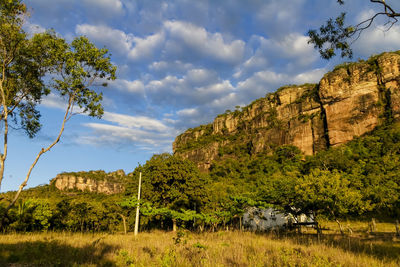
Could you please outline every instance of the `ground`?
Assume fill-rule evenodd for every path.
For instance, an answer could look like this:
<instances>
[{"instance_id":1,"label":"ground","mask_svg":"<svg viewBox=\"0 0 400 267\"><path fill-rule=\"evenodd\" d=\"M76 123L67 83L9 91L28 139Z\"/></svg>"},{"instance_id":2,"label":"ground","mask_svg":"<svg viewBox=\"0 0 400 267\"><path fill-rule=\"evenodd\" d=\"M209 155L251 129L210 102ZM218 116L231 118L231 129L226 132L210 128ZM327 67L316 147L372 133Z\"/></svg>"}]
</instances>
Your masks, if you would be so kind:
<instances>
[{"instance_id":1,"label":"ground","mask_svg":"<svg viewBox=\"0 0 400 267\"><path fill-rule=\"evenodd\" d=\"M319 239L316 235L315 231L310 229L303 229L302 234L292 233L276 233L260 234L248 232L226 231L199 234L181 230L176 233L159 231L139 233L137 237L131 235L99 233L91 234L48 232L44 233L8 234L0 235L0 266L353 266L400 266L400 239L395 236L394 225L378 223L376 234L367 233L368 223L348 223L353 229L353 235L340 235L334 223L323 223L324 233Z\"/></svg>"}]
</instances>

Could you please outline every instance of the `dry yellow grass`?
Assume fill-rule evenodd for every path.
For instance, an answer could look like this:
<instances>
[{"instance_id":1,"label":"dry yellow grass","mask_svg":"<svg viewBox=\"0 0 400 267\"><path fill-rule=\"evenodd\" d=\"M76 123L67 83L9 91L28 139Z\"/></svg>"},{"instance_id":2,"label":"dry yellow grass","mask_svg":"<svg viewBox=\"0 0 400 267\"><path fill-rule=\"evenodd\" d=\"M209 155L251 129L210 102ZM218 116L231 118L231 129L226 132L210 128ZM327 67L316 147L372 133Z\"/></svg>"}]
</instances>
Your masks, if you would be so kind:
<instances>
[{"instance_id":1,"label":"dry yellow grass","mask_svg":"<svg viewBox=\"0 0 400 267\"><path fill-rule=\"evenodd\" d=\"M370 229L369 228L369 222L365 221L343 221L341 223L346 231L347 230L349 226L354 232L359 233L368 233ZM393 223L380 222L376 222L376 232L379 233L393 233L396 231L395 224ZM325 221L321 223L322 227L327 229L331 233L335 232L339 232L339 227L337 223L332 221Z\"/></svg>"},{"instance_id":2,"label":"dry yellow grass","mask_svg":"<svg viewBox=\"0 0 400 267\"><path fill-rule=\"evenodd\" d=\"M196 234L182 231L183 236L178 237L176 233L157 231L149 233L141 233L136 238L130 234L126 235L53 233L13 234L0 235L0 266L147 266L315 266L400 266L400 245L398 241L385 241L379 240L367 241L328 236L323 236L319 243L315 236L307 235L286 237L273 235L264 235L245 232L223 232Z\"/></svg>"}]
</instances>

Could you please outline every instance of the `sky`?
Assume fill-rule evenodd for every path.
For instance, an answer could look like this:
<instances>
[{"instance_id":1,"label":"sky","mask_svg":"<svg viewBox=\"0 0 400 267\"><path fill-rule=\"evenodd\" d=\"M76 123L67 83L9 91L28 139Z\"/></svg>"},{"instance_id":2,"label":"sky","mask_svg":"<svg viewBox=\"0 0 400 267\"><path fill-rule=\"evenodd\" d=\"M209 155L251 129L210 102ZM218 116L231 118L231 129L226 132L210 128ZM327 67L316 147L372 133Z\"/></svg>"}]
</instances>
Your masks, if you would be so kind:
<instances>
[{"instance_id":1,"label":"sky","mask_svg":"<svg viewBox=\"0 0 400 267\"><path fill-rule=\"evenodd\" d=\"M172 151L172 143L175 137L189 128L212 122L217 115L237 106L244 106L284 85L318 82L322 76L336 65L349 59L335 58L329 61L321 59L317 51L308 42L307 32L320 26L330 17L335 17L344 11L348 12L348 23L358 23L380 8L366 0L352 0L340 7L335 0L180 0L25 0L30 15L23 28L31 34L53 29L70 43L77 36L85 35L100 48L106 47L112 55L111 60L117 67L117 79L102 90L104 95L103 105L105 112L101 120L77 114L68 123L60 143L42 157L32 173L28 187L44 184L61 172L98 170L113 171L120 169L130 173L139 164L143 164L154 154ZM6 163L6 171L1 191L16 190L25 177L29 167L42 147L47 146L57 135L61 122L65 105L56 95L50 94L40 104L42 129L34 139L30 139L18 130L12 130L9 139L9 153ZM367 58L373 54L400 49L400 25L395 25L388 31L384 31L384 20L379 20L353 44L354 60ZM400 9L400 1L391 1L396 9Z\"/></svg>"}]
</instances>

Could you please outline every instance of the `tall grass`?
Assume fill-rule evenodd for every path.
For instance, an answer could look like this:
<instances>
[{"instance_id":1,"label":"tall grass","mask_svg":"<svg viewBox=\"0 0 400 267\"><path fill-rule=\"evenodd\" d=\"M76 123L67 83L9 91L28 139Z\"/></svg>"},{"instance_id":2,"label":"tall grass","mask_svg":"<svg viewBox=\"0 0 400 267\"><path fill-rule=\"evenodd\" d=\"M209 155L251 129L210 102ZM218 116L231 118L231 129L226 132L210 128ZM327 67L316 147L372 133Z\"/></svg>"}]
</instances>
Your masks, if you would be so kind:
<instances>
[{"instance_id":1,"label":"tall grass","mask_svg":"<svg viewBox=\"0 0 400 267\"><path fill-rule=\"evenodd\" d=\"M126 235L54 233L12 234L0 235L0 266L170 266L353 266L400 266L400 245L398 240L367 240L333 236L325 236L319 240L313 235L302 235L284 236L275 234L265 235L246 232L223 232L196 234L188 232L177 233L156 231L148 233L140 233L136 238L130 234Z\"/></svg>"}]
</instances>

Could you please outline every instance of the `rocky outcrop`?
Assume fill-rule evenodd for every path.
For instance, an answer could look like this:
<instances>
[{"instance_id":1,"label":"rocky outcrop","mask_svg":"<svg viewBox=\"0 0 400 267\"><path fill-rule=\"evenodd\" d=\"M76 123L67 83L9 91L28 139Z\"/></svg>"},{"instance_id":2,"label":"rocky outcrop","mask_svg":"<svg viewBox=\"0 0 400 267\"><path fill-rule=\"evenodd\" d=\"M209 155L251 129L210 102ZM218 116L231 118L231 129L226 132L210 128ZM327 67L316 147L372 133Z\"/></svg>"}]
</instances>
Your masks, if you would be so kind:
<instances>
[{"instance_id":1,"label":"rocky outcrop","mask_svg":"<svg viewBox=\"0 0 400 267\"><path fill-rule=\"evenodd\" d=\"M271 153L276 147L287 144L297 146L307 155L311 155L326 148L346 143L354 138L370 131L380 124L400 119L400 52L392 52L373 57L366 61L342 64L324 76L318 84L307 84L299 86L287 86L279 89L263 98L257 100L240 110L219 115L212 124L205 125L189 130L177 137L173 145L174 153L197 163L201 170L208 170L211 165L212 161L228 157L235 157L245 154Z\"/></svg>"},{"instance_id":2,"label":"rocky outcrop","mask_svg":"<svg viewBox=\"0 0 400 267\"><path fill-rule=\"evenodd\" d=\"M103 171L77 172L79 173L64 173L58 174L55 178L51 180L50 184L55 186L58 189L62 191L71 190L75 190L87 192L110 194L114 194L121 193L125 190L124 185L125 172L122 170L117 170L119 171L108 173L108 174Z\"/></svg>"}]
</instances>

